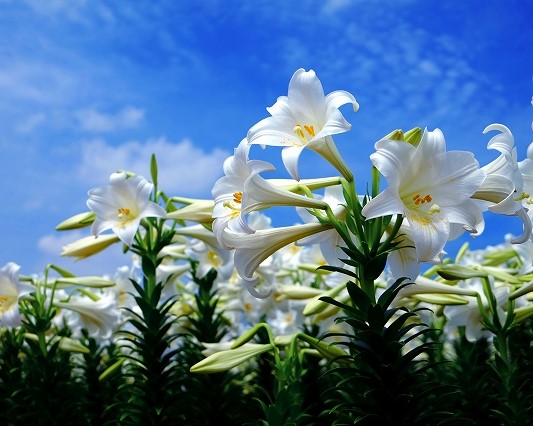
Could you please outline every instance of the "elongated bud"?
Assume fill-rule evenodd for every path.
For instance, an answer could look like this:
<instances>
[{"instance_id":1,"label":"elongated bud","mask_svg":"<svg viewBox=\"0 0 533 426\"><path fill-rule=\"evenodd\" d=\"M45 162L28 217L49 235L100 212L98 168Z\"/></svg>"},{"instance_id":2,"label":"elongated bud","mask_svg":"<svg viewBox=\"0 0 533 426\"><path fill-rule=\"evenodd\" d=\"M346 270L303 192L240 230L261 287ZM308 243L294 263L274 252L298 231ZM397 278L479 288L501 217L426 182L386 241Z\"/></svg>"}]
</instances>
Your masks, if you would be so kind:
<instances>
[{"instance_id":1,"label":"elongated bud","mask_svg":"<svg viewBox=\"0 0 533 426\"><path fill-rule=\"evenodd\" d=\"M460 296L451 294L418 294L411 296L411 297L417 300L435 305L465 305L469 303L466 299Z\"/></svg>"},{"instance_id":2,"label":"elongated bud","mask_svg":"<svg viewBox=\"0 0 533 426\"><path fill-rule=\"evenodd\" d=\"M283 299L291 299L296 300L309 299L314 297L323 295L323 290L306 286L307 285L280 285L276 292L276 298Z\"/></svg>"},{"instance_id":3,"label":"elongated bud","mask_svg":"<svg viewBox=\"0 0 533 426\"><path fill-rule=\"evenodd\" d=\"M526 294L533 292L533 283L529 283L531 284L524 285L518 289L514 291L509 295L509 300L513 300Z\"/></svg>"},{"instance_id":4,"label":"elongated bud","mask_svg":"<svg viewBox=\"0 0 533 426\"><path fill-rule=\"evenodd\" d=\"M304 308L303 313L305 316L314 315L324 311L328 307L332 305L319 299L324 296L328 296L334 298L342 292L342 290L346 288L346 284L343 283L325 292L314 297Z\"/></svg>"},{"instance_id":5,"label":"elongated bud","mask_svg":"<svg viewBox=\"0 0 533 426\"><path fill-rule=\"evenodd\" d=\"M323 357L330 360L339 357L345 357L349 355L337 346L307 335L307 334L302 333L298 334L298 338L303 341L304 341L319 352Z\"/></svg>"},{"instance_id":6,"label":"elongated bud","mask_svg":"<svg viewBox=\"0 0 533 426\"><path fill-rule=\"evenodd\" d=\"M213 212L214 202L211 200L197 200L191 204L170 213L166 214L166 219L175 219L179 220L192 221L200 223L210 223L214 220L212 216Z\"/></svg>"},{"instance_id":7,"label":"elongated bud","mask_svg":"<svg viewBox=\"0 0 533 426\"><path fill-rule=\"evenodd\" d=\"M84 259L102 251L113 244L120 241L116 235L112 234L105 234L97 237L91 236L82 238L72 243L65 245L61 254L61 256L72 257L79 259Z\"/></svg>"},{"instance_id":8,"label":"elongated bud","mask_svg":"<svg viewBox=\"0 0 533 426\"><path fill-rule=\"evenodd\" d=\"M102 382L113 376L115 372L119 371L126 358L120 358L120 359L110 366L103 372L100 375L98 379L101 383Z\"/></svg>"},{"instance_id":9,"label":"elongated bud","mask_svg":"<svg viewBox=\"0 0 533 426\"><path fill-rule=\"evenodd\" d=\"M458 265L454 264L446 265L438 269L437 272L440 276L447 280L462 280L474 278L485 278L488 276L486 272L475 269L473 269Z\"/></svg>"},{"instance_id":10,"label":"elongated bud","mask_svg":"<svg viewBox=\"0 0 533 426\"><path fill-rule=\"evenodd\" d=\"M158 185L158 167L156 158L155 154L151 154L150 168L150 172L153 184L157 187Z\"/></svg>"},{"instance_id":11,"label":"elongated bud","mask_svg":"<svg viewBox=\"0 0 533 426\"><path fill-rule=\"evenodd\" d=\"M96 276L86 276L82 277L64 277L58 278L54 280L49 280L48 285L54 285L58 288L67 288L75 286L87 287L92 288L102 288L111 287L115 285L114 281L109 280Z\"/></svg>"},{"instance_id":12,"label":"elongated bud","mask_svg":"<svg viewBox=\"0 0 533 426\"><path fill-rule=\"evenodd\" d=\"M71 230L83 228L91 225L94 221L96 217L95 212L88 212L84 213L80 213L62 222L56 226L56 230L61 231L67 230Z\"/></svg>"},{"instance_id":13,"label":"elongated bud","mask_svg":"<svg viewBox=\"0 0 533 426\"><path fill-rule=\"evenodd\" d=\"M227 371L237 366L250 359L276 348L271 344L246 343L244 345L234 349L218 352L211 355L191 367L190 372L195 373L208 374Z\"/></svg>"},{"instance_id":14,"label":"elongated bud","mask_svg":"<svg viewBox=\"0 0 533 426\"><path fill-rule=\"evenodd\" d=\"M73 339L66 337L60 337L58 345L59 349L66 352L79 353L88 353L91 351L79 342ZM25 338L34 342L39 342L39 339L37 335L32 333L24 333Z\"/></svg>"}]
</instances>

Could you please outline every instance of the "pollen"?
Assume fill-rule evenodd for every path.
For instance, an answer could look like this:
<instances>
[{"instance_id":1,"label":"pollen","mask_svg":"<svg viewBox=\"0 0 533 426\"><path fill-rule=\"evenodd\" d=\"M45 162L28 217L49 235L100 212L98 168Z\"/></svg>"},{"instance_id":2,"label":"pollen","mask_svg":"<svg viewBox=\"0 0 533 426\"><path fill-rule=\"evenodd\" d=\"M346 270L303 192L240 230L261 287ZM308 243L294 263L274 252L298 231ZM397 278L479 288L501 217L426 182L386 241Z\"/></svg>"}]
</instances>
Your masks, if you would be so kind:
<instances>
[{"instance_id":1,"label":"pollen","mask_svg":"<svg viewBox=\"0 0 533 426\"><path fill-rule=\"evenodd\" d=\"M316 134L315 130L313 125L306 125L296 124L296 125L293 130L293 131L296 135L302 142L307 143L309 140L309 138L314 138Z\"/></svg>"},{"instance_id":2,"label":"pollen","mask_svg":"<svg viewBox=\"0 0 533 426\"><path fill-rule=\"evenodd\" d=\"M222 265L222 262L220 258L217 253L211 250L209 250L207 254L207 257L210 264L216 267L218 267Z\"/></svg>"},{"instance_id":3,"label":"pollen","mask_svg":"<svg viewBox=\"0 0 533 426\"><path fill-rule=\"evenodd\" d=\"M6 305L9 299L7 296L3 295L1 296L0 297L0 313L5 311L6 309L5 305Z\"/></svg>"},{"instance_id":4,"label":"pollen","mask_svg":"<svg viewBox=\"0 0 533 426\"><path fill-rule=\"evenodd\" d=\"M314 137L315 135L315 131L313 126L311 125L304 125L303 127L311 137Z\"/></svg>"},{"instance_id":5,"label":"pollen","mask_svg":"<svg viewBox=\"0 0 533 426\"><path fill-rule=\"evenodd\" d=\"M118 212L119 215L128 216L130 215L130 209L126 208L120 208L119 207Z\"/></svg>"},{"instance_id":6,"label":"pollen","mask_svg":"<svg viewBox=\"0 0 533 426\"><path fill-rule=\"evenodd\" d=\"M233 195L233 201L236 203L241 204L242 202L242 192L235 192Z\"/></svg>"},{"instance_id":7,"label":"pollen","mask_svg":"<svg viewBox=\"0 0 533 426\"><path fill-rule=\"evenodd\" d=\"M420 205L428 203L431 203L433 200L431 195L429 194L422 196L418 193L412 197L412 198L415 204L416 205Z\"/></svg>"}]
</instances>

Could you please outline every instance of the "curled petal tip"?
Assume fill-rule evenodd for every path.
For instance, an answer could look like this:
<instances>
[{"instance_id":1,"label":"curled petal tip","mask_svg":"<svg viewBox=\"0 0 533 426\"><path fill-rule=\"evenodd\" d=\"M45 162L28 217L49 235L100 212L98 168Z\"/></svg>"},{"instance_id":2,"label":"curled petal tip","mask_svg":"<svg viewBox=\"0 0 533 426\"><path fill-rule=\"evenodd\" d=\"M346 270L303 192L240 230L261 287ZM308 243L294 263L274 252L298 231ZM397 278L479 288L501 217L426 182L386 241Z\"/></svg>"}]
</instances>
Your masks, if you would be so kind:
<instances>
[{"instance_id":1,"label":"curled petal tip","mask_svg":"<svg viewBox=\"0 0 533 426\"><path fill-rule=\"evenodd\" d=\"M254 279L243 281L243 287L254 297L260 299L265 299L269 297L273 291L269 290L265 293L260 292L254 287L257 283L257 279L258 278Z\"/></svg>"},{"instance_id":2,"label":"curled petal tip","mask_svg":"<svg viewBox=\"0 0 533 426\"><path fill-rule=\"evenodd\" d=\"M521 209L515 213L522 219L524 226L523 232L520 236L513 239L511 241L512 244L521 244L527 241L531 237L532 233L532 225L531 220L528 215L525 209Z\"/></svg>"}]
</instances>

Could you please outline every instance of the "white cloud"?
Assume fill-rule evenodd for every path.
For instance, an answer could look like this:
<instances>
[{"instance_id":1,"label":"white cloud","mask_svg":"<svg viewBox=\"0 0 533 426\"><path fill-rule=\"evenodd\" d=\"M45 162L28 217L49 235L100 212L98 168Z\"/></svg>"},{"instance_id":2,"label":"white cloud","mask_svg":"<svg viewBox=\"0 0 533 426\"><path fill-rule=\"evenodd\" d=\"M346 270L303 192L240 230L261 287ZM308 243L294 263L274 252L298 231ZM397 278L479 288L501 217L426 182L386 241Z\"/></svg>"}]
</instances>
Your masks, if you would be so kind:
<instances>
[{"instance_id":1,"label":"white cloud","mask_svg":"<svg viewBox=\"0 0 533 426\"><path fill-rule=\"evenodd\" d=\"M78 123L83 130L94 132L111 132L119 130L134 128L138 127L143 122L145 114L144 110L134 107L128 106L114 114L105 114L93 108L88 108L77 111L75 114Z\"/></svg>"},{"instance_id":2,"label":"white cloud","mask_svg":"<svg viewBox=\"0 0 533 426\"><path fill-rule=\"evenodd\" d=\"M55 256L59 255L61 253L64 246L88 235L82 231L77 230L72 232L54 234L50 234L43 237L38 240L37 245L39 250L46 255Z\"/></svg>"},{"instance_id":3,"label":"white cloud","mask_svg":"<svg viewBox=\"0 0 533 426\"><path fill-rule=\"evenodd\" d=\"M151 139L143 143L135 141L128 142L117 146L113 146L100 139L84 142L82 148L82 159L79 168L79 176L89 185L102 185L107 181L110 174L120 169L130 171L150 179L149 166L151 155L155 153L158 163L160 188L171 195L196 196L209 196L210 190L213 184L222 173L222 164L229 155L227 151L218 148L208 153L187 139L177 143L169 142L165 137Z\"/></svg>"},{"instance_id":4,"label":"white cloud","mask_svg":"<svg viewBox=\"0 0 533 426\"><path fill-rule=\"evenodd\" d=\"M325 1L322 9L323 13L328 14L332 14L344 9L348 7L352 4L353 4L351 0L328 0L326 1Z\"/></svg>"},{"instance_id":5,"label":"white cloud","mask_svg":"<svg viewBox=\"0 0 533 426\"><path fill-rule=\"evenodd\" d=\"M26 117L17 123L16 128L15 127L16 132L25 134L32 132L36 128L45 122L46 118L45 113L36 113Z\"/></svg>"}]
</instances>

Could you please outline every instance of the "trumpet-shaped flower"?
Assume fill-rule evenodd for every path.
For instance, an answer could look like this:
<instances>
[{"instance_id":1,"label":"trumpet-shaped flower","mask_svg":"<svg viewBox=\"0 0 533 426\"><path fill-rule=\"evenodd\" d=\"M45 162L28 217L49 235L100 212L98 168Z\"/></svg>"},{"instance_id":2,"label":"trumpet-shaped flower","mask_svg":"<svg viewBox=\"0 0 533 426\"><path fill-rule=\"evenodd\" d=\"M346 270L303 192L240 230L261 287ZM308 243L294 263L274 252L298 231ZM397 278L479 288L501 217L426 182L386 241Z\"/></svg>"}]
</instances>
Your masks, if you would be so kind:
<instances>
[{"instance_id":1,"label":"trumpet-shaped flower","mask_svg":"<svg viewBox=\"0 0 533 426\"><path fill-rule=\"evenodd\" d=\"M522 243L531 237L532 224L522 203L530 196L524 192L524 179L522 173L522 168L517 161L517 152L512 134L506 126L499 124L493 124L486 127L483 133L495 130L500 132L489 141L488 148L497 150L501 153L498 158L482 168L486 175L485 181L471 198L488 202L488 209L495 213L507 215L517 215L523 220L524 230L521 236L511 241L515 243Z\"/></svg>"},{"instance_id":2,"label":"trumpet-shaped flower","mask_svg":"<svg viewBox=\"0 0 533 426\"><path fill-rule=\"evenodd\" d=\"M483 317L476 298L472 297L466 297L469 304L453 306L446 306L444 309L444 315L448 320L446 326L452 330L460 326L465 326L465 336L471 343L485 336L490 338L492 335L484 330L482 321ZM492 291L496 300L498 316L501 322L505 321L506 315L504 308L509 296L509 288L506 286L495 288L491 281ZM489 303L482 289L482 285L479 279L472 279L469 284L462 284L464 288L475 291L479 294L484 309L489 309Z\"/></svg>"},{"instance_id":3,"label":"trumpet-shaped flower","mask_svg":"<svg viewBox=\"0 0 533 426\"><path fill-rule=\"evenodd\" d=\"M0 322L6 326L11 327L18 327L21 323L19 308L19 300L25 297L36 289L30 284L20 282L18 274L19 272L20 266L12 262L8 262L4 267L0 268Z\"/></svg>"},{"instance_id":4,"label":"trumpet-shaped flower","mask_svg":"<svg viewBox=\"0 0 533 426\"><path fill-rule=\"evenodd\" d=\"M110 338L113 332L117 329L120 318L120 313L115 293L110 292L101 295L96 301L88 297L75 295L70 297L68 301L55 301L54 305L60 308L70 311L67 315L67 321L70 327L74 332L78 332L85 328L91 336L100 340Z\"/></svg>"},{"instance_id":5,"label":"trumpet-shaped flower","mask_svg":"<svg viewBox=\"0 0 533 426\"><path fill-rule=\"evenodd\" d=\"M314 234L331 228L331 225L324 225L317 223L308 224L261 230L259 230L252 234L241 234L233 233L228 231L223 234L224 242L227 246L235 248L234 263L236 269L243 281L243 287L247 289L253 296L260 298L268 297L270 293L261 293L254 287L258 284L258 279L254 274L255 271L264 260L283 247L293 242Z\"/></svg>"},{"instance_id":6,"label":"trumpet-shaped flower","mask_svg":"<svg viewBox=\"0 0 533 426\"><path fill-rule=\"evenodd\" d=\"M322 156L340 171L346 178L351 179L351 173L345 164L330 136L348 131L351 127L339 110L340 106L348 103L352 104L355 112L359 106L353 95L344 91L335 91L325 96L322 85L313 70L297 69L290 81L288 91L288 96L280 96L274 105L266 110L272 115L260 121L249 130L247 137L250 144L283 146L282 157L285 167L294 179L299 180L298 165L299 156L304 148L310 149Z\"/></svg>"},{"instance_id":7,"label":"trumpet-shaped flower","mask_svg":"<svg viewBox=\"0 0 533 426\"><path fill-rule=\"evenodd\" d=\"M290 192L281 187L287 186L287 181L280 182L280 186L274 185L260 176L259 172L276 170L270 163L257 160L248 160L249 146L244 139L235 150L235 154L227 159L224 164L224 170L225 176L219 179L213 187L212 194L215 199L213 230L219 242L223 245L223 234L226 228L233 232L248 234L255 232L255 229L251 228L245 218L244 214L274 206L299 206L307 208L318 208L323 209L327 207L324 202Z\"/></svg>"},{"instance_id":8,"label":"trumpet-shaped flower","mask_svg":"<svg viewBox=\"0 0 533 426\"><path fill-rule=\"evenodd\" d=\"M215 203L213 211L213 231L222 246L222 238L223 231L227 228L233 232L240 233L254 233L253 229L249 227L241 213L242 207L244 186L246 181L250 176L265 171L274 170L274 166L264 161L248 159L249 146L244 139L235 150L234 155L227 158L224 163L223 168L225 175L216 182L212 190L212 195L214 199Z\"/></svg>"},{"instance_id":9,"label":"trumpet-shaped flower","mask_svg":"<svg viewBox=\"0 0 533 426\"><path fill-rule=\"evenodd\" d=\"M400 214L407 220L411 228L418 261L434 261L450 236L451 224L457 223L474 230L481 217L480 210L470 198L482 183L486 174L480 169L472 153L457 151L446 152L444 137L439 129L432 132L426 131L417 147L405 141L381 140L376 143L376 152L370 156L373 164L387 180L389 187L365 205L362 211L363 215L368 219L389 215Z\"/></svg>"},{"instance_id":10,"label":"trumpet-shaped flower","mask_svg":"<svg viewBox=\"0 0 533 426\"><path fill-rule=\"evenodd\" d=\"M153 185L141 176L133 176L129 178L125 172L111 174L109 185L89 190L87 206L96 213L96 218L91 228L92 233L96 236L106 230L111 229L124 244L131 246L138 228L142 219L148 217L163 217L167 214L163 208L150 200L150 195L153 189Z\"/></svg>"}]
</instances>

